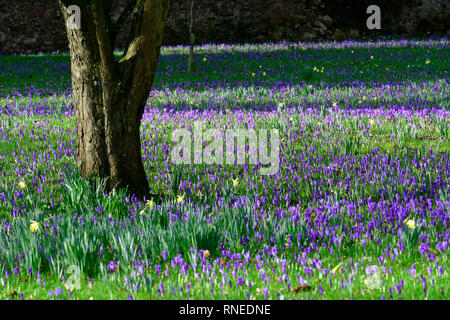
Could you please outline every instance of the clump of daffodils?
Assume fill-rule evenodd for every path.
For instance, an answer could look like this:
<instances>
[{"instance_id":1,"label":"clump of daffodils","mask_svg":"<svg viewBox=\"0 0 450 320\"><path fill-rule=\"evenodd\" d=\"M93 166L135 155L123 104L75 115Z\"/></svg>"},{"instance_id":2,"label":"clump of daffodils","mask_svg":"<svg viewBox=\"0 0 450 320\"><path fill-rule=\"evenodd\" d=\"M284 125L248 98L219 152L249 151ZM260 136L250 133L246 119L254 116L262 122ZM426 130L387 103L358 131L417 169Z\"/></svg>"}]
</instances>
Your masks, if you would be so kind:
<instances>
[{"instance_id":1,"label":"clump of daffodils","mask_svg":"<svg viewBox=\"0 0 450 320\"><path fill-rule=\"evenodd\" d=\"M413 219L409 219L406 223L407 227L411 229L412 230L414 230L416 227L415 221Z\"/></svg>"},{"instance_id":2,"label":"clump of daffodils","mask_svg":"<svg viewBox=\"0 0 450 320\"><path fill-rule=\"evenodd\" d=\"M21 189L25 189L26 187L26 183L24 181L20 181L19 184L18 184Z\"/></svg>"},{"instance_id":3,"label":"clump of daffodils","mask_svg":"<svg viewBox=\"0 0 450 320\"><path fill-rule=\"evenodd\" d=\"M342 264L343 263L339 263L338 265L334 267L331 271L332 274L334 274L341 268Z\"/></svg>"},{"instance_id":4,"label":"clump of daffodils","mask_svg":"<svg viewBox=\"0 0 450 320\"><path fill-rule=\"evenodd\" d=\"M279 103L278 105L277 112L280 113L281 113L283 106L284 108L284 103Z\"/></svg>"},{"instance_id":5,"label":"clump of daffodils","mask_svg":"<svg viewBox=\"0 0 450 320\"><path fill-rule=\"evenodd\" d=\"M40 223L33 220L31 220L30 231L33 232L39 231L40 225Z\"/></svg>"},{"instance_id":6,"label":"clump of daffodils","mask_svg":"<svg viewBox=\"0 0 450 320\"><path fill-rule=\"evenodd\" d=\"M185 194L184 192L182 196L178 196L177 199L177 203L183 203L184 201Z\"/></svg>"},{"instance_id":7,"label":"clump of daffodils","mask_svg":"<svg viewBox=\"0 0 450 320\"><path fill-rule=\"evenodd\" d=\"M147 208L152 209L155 203L154 204L153 197L151 200L147 200L146 205Z\"/></svg>"},{"instance_id":8,"label":"clump of daffodils","mask_svg":"<svg viewBox=\"0 0 450 320\"><path fill-rule=\"evenodd\" d=\"M155 203L154 204L153 197L151 200L147 200L145 208L140 211L140 215L146 214L145 213L147 209L148 207L148 209L152 209L153 208Z\"/></svg>"}]
</instances>

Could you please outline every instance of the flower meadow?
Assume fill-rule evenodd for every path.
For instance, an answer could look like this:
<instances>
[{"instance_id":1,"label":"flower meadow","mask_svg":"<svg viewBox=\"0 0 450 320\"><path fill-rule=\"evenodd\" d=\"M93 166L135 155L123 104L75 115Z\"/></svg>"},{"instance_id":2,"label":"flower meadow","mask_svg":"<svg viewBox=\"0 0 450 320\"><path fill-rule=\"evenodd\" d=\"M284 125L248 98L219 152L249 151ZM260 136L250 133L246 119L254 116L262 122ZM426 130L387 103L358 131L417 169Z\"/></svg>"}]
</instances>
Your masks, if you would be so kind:
<instances>
[{"instance_id":1,"label":"flower meadow","mask_svg":"<svg viewBox=\"0 0 450 320\"><path fill-rule=\"evenodd\" d=\"M77 145L74 110L71 98L69 54L65 53L0 56L0 299L412 299L448 299L450 295L449 245L450 239L450 140L449 76L450 46L448 38L386 41L246 44L238 45L212 44L195 47L196 73L186 74L188 46L163 47L155 80L141 124L142 157L153 197L142 201L122 190L105 193L105 181L82 180L76 166ZM261 164L175 164L171 162L172 131L182 128L192 131L194 122L200 122L204 128L278 129L280 134L279 170L274 174L260 175Z\"/></svg>"}]
</instances>

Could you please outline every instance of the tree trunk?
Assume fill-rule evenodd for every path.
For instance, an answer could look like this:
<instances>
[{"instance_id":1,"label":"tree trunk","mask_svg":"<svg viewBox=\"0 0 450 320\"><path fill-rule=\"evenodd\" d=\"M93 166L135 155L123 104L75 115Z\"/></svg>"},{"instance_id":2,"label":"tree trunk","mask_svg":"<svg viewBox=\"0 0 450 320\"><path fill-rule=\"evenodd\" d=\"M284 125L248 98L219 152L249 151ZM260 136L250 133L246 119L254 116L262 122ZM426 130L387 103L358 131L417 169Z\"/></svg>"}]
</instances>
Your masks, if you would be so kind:
<instances>
[{"instance_id":1,"label":"tree trunk","mask_svg":"<svg viewBox=\"0 0 450 320\"><path fill-rule=\"evenodd\" d=\"M188 0L187 3L187 18L188 22L189 38L189 44L190 42L188 61L187 68L187 72L190 74L195 71L194 52L194 48L195 36L192 31L193 19L193 8L194 0Z\"/></svg>"},{"instance_id":2,"label":"tree trunk","mask_svg":"<svg viewBox=\"0 0 450 320\"><path fill-rule=\"evenodd\" d=\"M78 5L81 10L81 29L67 29L71 57L72 89L73 101L76 112L76 118L78 145L77 163L83 177L107 178L107 189L128 187L129 194L134 194L141 198L149 195L149 187L142 161L140 137L140 123L153 81L160 52L161 43L169 6L169 0L137 0L133 12L133 21L128 45L121 60L116 61L113 54L115 34L110 33L120 27L112 24L108 14L110 2L100 0L96 1L60 1L64 17L68 20L67 5Z\"/></svg>"},{"instance_id":3,"label":"tree trunk","mask_svg":"<svg viewBox=\"0 0 450 320\"><path fill-rule=\"evenodd\" d=\"M127 99L121 98L112 105L114 112L110 112L110 117L106 122L105 126L106 136L106 147L108 156L109 170L109 189L116 187L121 188L128 187L129 192L140 197L149 195L149 187L142 161L140 135L140 123L146 100L142 103L142 108L139 108L135 105L131 109L137 110L142 109L142 112L130 112L126 109L132 104L127 104Z\"/></svg>"},{"instance_id":4,"label":"tree trunk","mask_svg":"<svg viewBox=\"0 0 450 320\"><path fill-rule=\"evenodd\" d=\"M194 53L194 34L191 33L190 39L191 39L189 51L188 62L187 72L190 74L190 73L195 72L195 68Z\"/></svg>"}]
</instances>

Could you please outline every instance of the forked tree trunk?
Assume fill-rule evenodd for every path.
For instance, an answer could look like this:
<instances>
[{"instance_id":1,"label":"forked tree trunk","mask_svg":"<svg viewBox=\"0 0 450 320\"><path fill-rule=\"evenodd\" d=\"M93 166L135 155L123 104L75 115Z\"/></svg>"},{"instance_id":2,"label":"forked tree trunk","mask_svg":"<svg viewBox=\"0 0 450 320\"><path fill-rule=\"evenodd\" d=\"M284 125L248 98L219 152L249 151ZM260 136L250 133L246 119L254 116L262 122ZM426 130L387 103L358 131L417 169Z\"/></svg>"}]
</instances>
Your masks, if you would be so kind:
<instances>
[{"instance_id":1,"label":"forked tree trunk","mask_svg":"<svg viewBox=\"0 0 450 320\"><path fill-rule=\"evenodd\" d=\"M162 38L169 7L169 0L139 0L130 3L116 23L112 22L109 17L111 1L60 1L65 20L69 17L65 9L70 5L79 5L81 14L81 29L67 29L71 59L72 85L72 93L75 108L78 144L77 164L84 178L92 177L107 178L108 189L128 187L128 191L140 198L149 194L149 188L141 156L140 123L153 81L159 57ZM113 53L115 37L126 17L133 11L133 20L127 47L122 58L118 62L114 57Z\"/></svg>"}]
</instances>

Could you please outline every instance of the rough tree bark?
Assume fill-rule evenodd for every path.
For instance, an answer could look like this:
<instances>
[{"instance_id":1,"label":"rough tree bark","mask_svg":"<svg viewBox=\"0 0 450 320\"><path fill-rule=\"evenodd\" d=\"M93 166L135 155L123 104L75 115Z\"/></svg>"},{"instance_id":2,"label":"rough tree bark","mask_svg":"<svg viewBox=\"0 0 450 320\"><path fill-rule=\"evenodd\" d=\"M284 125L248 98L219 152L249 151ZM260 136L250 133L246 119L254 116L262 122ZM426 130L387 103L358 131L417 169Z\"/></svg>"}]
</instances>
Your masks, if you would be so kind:
<instances>
[{"instance_id":1,"label":"rough tree bark","mask_svg":"<svg viewBox=\"0 0 450 320\"><path fill-rule=\"evenodd\" d=\"M78 146L77 163L84 178L92 177L107 178L108 189L128 187L129 192L141 198L150 192L142 161L140 137L140 123L153 81L159 57L163 34L166 23L170 0L142 0L130 1L116 21L112 21L109 14L113 0L69 1L59 0L65 20L71 60L72 92L76 116ZM132 20L128 44L121 59L115 59L113 52L115 39L124 22L131 14ZM67 6L78 5L81 13L80 29L69 29L67 22L69 16Z\"/></svg>"}]
</instances>

